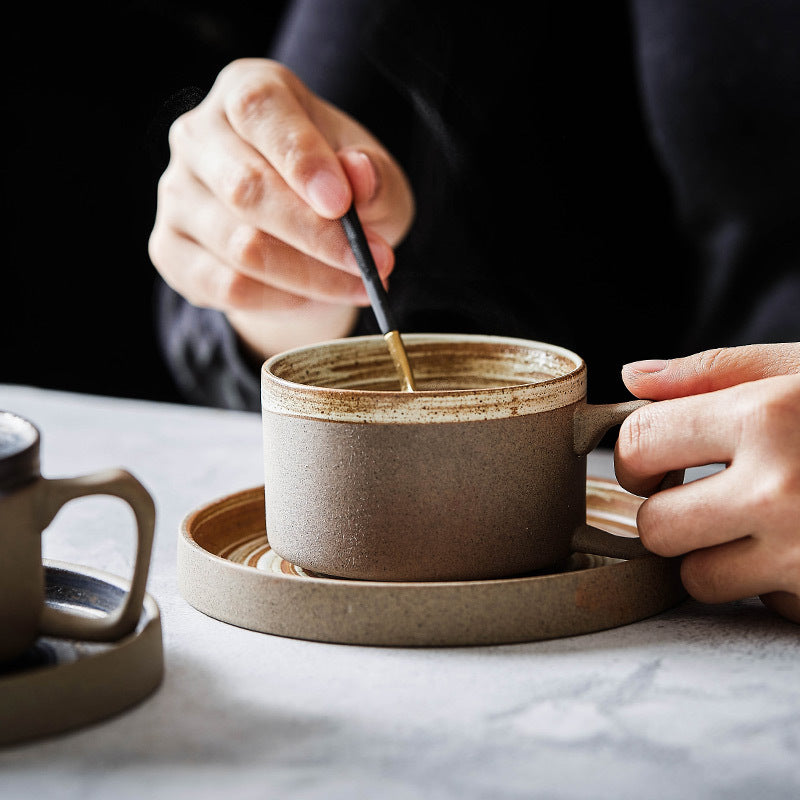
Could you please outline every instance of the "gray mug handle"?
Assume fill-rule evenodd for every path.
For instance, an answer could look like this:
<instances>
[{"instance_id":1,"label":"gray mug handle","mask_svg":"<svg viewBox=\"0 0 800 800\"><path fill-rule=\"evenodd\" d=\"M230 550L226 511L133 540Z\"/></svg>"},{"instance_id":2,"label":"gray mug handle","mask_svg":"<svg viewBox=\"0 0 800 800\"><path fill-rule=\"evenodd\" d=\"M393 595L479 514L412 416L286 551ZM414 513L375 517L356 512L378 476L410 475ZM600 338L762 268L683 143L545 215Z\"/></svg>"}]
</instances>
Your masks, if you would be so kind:
<instances>
[{"instance_id":1,"label":"gray mug handle","mask_svg":"<svg viewBox=\"0 0 800 800\"><path fill-rule=\"evenodd\" d=\"M48 606L44 607L39 628L43 634L92 641L115 641L130 633L136 626L141 615L154 536L155 510L153 499L142 484L129 473L121 469L110 469L75 478L42 479L40 513L40 530L44 530L63 506L72 499L90 495L109 495L118 497L128 503L134 512L137 530L137 549L131 585L119 607L106 617L98 618L85 617Z\"/></svg>"},{"instance_id":2,"label":"gray mug handle","mask_svg":"<svg viewBox=\"0 0 800 800\"><path fill-rule=\"evenodd\" d=\"M603 436L610 428L621 423L634 411L653 402L648 400L637 400L613 404L592 405L583 403L577 407L574 417L574 451L577 455L584 456L597 447ZM629 560L635 558L651 555L638 538L618 536L585 523L576 530L571 541L571 547L573 551ZM667 473L655 491L660 491L683 484L685 475L685 470L677 470Z\"/></svg>"}]
</instances>

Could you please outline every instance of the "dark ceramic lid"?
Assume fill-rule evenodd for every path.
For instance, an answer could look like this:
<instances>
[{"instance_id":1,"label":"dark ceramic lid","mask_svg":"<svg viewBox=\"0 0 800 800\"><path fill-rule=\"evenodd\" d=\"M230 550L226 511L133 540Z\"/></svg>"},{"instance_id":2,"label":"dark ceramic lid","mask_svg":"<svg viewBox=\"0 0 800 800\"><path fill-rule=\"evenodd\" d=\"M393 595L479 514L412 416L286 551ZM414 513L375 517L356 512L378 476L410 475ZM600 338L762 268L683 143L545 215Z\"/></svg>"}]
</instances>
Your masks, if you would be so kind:
<instances>
[{"instance_id":1,"label":"dark ceramic lid","mask_svg":"<svg viewBox=\"0 0 800 800\"><path fill-rule=\"evenodd\" d=\"M31 422L9 411L0 411L0 491L7 490L38 476L40 468L39 459L39 444L40 438L38 430Z\"/></svg>"}]
</instances>

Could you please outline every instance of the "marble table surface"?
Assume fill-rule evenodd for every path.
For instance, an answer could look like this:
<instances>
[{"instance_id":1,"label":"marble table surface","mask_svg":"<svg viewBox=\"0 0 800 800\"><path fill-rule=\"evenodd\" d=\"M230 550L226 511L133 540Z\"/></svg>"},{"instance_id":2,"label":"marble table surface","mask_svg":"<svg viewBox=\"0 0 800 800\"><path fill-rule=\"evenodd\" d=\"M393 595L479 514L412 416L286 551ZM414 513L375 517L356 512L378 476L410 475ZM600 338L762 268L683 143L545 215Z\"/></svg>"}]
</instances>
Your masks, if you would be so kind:
<instances>
[{"instance_id":1,"label":"marble table surface","mask_svg":"<svg viewBox=\"0 0 800 800\"><path fill-rule=\"evenodd\" d=\"M690 600L649 619L604 632L526 644L438 649L374 648L294 640L241 629L203 615L182 599L176 581L176 547L180 522L190 510L233 492L262 484L260 418L255 414L64 393L0 384L0 407L30 418L42 431L42 472L47 478L73 475L123 465L144 483L155 499L158 517L148 590L161 609L166 673L157 692L119 716L55 737L0 749L1 798L193 798L413 799L420 798L610 798L800 798L800 628L769 613L756 598L713 607ZM112 498L87 498L62 510L44 536L44 556L129 577L132 549L128 510ZM610 454L600 451L589 458L589 475L612 476Z\"/></svg>"}]
</instances>

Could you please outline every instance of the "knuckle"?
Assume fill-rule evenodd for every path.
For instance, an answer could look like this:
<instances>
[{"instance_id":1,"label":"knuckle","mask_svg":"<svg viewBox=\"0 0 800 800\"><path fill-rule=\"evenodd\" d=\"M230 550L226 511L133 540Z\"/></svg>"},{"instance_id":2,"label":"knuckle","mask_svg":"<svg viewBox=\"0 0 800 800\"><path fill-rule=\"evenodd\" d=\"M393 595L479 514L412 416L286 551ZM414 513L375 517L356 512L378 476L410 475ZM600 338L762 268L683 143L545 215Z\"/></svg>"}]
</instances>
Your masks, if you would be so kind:
<instances>
[{"instance_id":1,"label":"knuckle","mask_svg":"<svg viewBox=\"0 0 800 800\"><path fill-rule=\"evenodd\" d=\"M283 161L289 171L302 178L311 176L318 165L318 160L313 154L318 144L318 135L315 130L308 128L287 127L281 134L281 149Z\"/></svg>"},{"instance_id":2,"label":"knuckle","mask_svg":"<svg viewBox=\"0 0 800 800\"><path fill-rule=\"evenodd\" d=\"M182 115L173 121L168 130L168 142L170 149L174 152L181 142L185 140L186 136L186 126L185 115Z\"/></svg>"},{"instance_id":3,"label":"knuckle","mask_svg":"<svg viewBox=\"0 0 800 800\"><path fill-rule=\"evenodd\" d=\"M684 556L681 563L681 580L687 592L698 601L708 603L715 603L719 598L719 580L713 567L713 563L703 551L694 551Z\"/></svg>"},{"instance_id":4,"label":"knuckle","mask_svg":"<svg viewBox=\"0 0 800 800\"><path fill-rule=\"evenodd\" d=\"M769 453L770 457L758 474L762 476L773 468L777 472L783 471L783 479L790 480L793 493L800 465L796 456L800 449L800 376L789 375L772 377L753 384L743 384L734 388L737 392L737 440L744 451L750 450L757 452Z\"/></svg>"},{"instance_id":5,"label":"knuckle","mask_svg":"<svg viewBox=\"0 0 800 800\"><path fill-rule=\"evenodd\" d=\"M754 399L755 410L759 412L760 420L767 434L779 437L790 435L798 430L798 425L800 409L800 380L794 376L784 376L771 379L764 384L765 388L764 396Z\"/></svg>"},{"instance_id":6,"label":"knuckle","mask_svg":"<svg viewBox=\"0 0 800 800\"><path fill-rule=\"evenodd\" d=\"M238 271L230 269L223 269L216 274L215 287L216 306L224 310L233 310L247 307L250 293L251 282L248 278Z\"/></svg>"},{"instance_id":7,"label":"knuckle","mask_svg":"<svg viewBox=\"0 0 800 800\"><path fill-rule=\"evenodd\" d=\"M186 285L180 288L180 292L191 305L198 307L215 308L217 305L215 293L216 269L200 263L197 260L194 264L188 265L191 270L191 280L185 281Z\"/></svg>"},{"instance_id":8,"label":"knuckle","mask_svg":"<svg viewBox=\"0 0 800 800\"><path fill-rule=\"evenodd\" d=\"M252 59L244 57L234 59L225 65L220 71L217 80L218 83L224 83L228 81L236 81L239 75L245 72L249 71Z\"/></svg>"},{"instance_id":9,"label":"knuckle","mask_svg":"<svg viewBox=\"0 0 800 800\"><path fill-rule=\"evenodd\" d=\"M699 353L696 362L695 367L697 374L704 375L713 372L725 366L731 358L731 348L712 348Z\"/></svg>"},{"instance_id":10,"label":"knuckle","mask_svg":"<svg viewBox=\"0 0 800 800\"><path fill-rule=\"evenodd\" d=\"M201 308L206 307L213 307L213 302L200 289L197 285L191 285L180 291L181 293L190 305Z\"/></svg>"},{"instance_id":11,"label":"knuckle","mask_svg":"<svg viewBox=\"0 0 800 800\"><path fill-rule=\"evenodd\" d=\"M747 505L751 516L759 519L768 527L782 528L786 519L800 519L800 465L790 464L770 468L763 472L758 480L752 484L748 492ZM795 533L800 543L800 534L795 523Z\"/></svg>"},{"instance_id":12,"label":"knuckle","mask_svg":"<svg viewBox=\"0 0 800 800\"><path fill-rule=\"evenodd\" d=\"M231 171L224 176L221 189L222 195L226 202L234 208L245 210L256 206L263 201L266 195L266 183L264 170L252 164L240 164L237 169Z\"/></svg>"},{"instance_id":13,"label":"knuckle","mask_svg":"<svg viewBox=\"0 0 800 800\"><path fill-rule=\"evenodd\" d=\"M168 130L168 144L173 152L191 137L194 124L194 120L198 113L196 108L182 114L173 121Z\"/></svg>"},{"instance_id":14,"label":"knuckle","mask_svg":"<svg viewBox=\"0 0 800 800\"><path fill-rule=\"evenodd\" d=\"M179 290L186 300L193 306L224 310L226 300L227 286L233 272L230 268L211 258L207 254L195 258L191 263L184 265L190 277Z\"/></svg>"},{"instance_id":15,"label":"knuckle","mask_svg":"<svg viewBox=\"0 0 800 800\"><path fill-rule=\"evenodd\" d=\"M345 298L355 291L360 284L360 280L355 276L350 275L334 268L326 268L309 274L299 292L304 297L334 300Z\"/></svg>"},{"instance_id":16,"label":"knuckle","mask_svg":"<svg viewBox=\"0 0 800 800\"><path fill-rule=\"evenodd\" d=\"M165 234L163 226L157 222L152 231L148 240L148 254L152 263L161 271L165 265L165 260L164 256L166 248L165 245Z\"/></svg>"},{"instance_id":17,"label":"knuckle","mask_svg":"<svg viewBox=\"0 0 800 800\"><path fill-rule=\"evenodd\" d=\"M771 477L761 474L759 480L750 485L746 492L744 505L746 506L750 514L763 518L764 513L770 513L770 509L777 492L777 482Z\"/></svg>"},{"instance_id":18,"label":"knuckle","mask_svg":"<svg viewBox=\"0 0 800 800\"><path fill-rule=\"evenodd\" d=\"M800 538L796 534L791 540L786 542L780 552L781 568L776 570L777 579L781 582L777 587L791 592L800 593Z\"/></svg>"},{"instance_id":19,"label":"knuckle","mask_svg":"<svg viewBox=\"0 0 800 800\"><path fill-rule=\"evenodd\" d=\"M294 90L299 82L294 72L282 62L270 59L266 59L262 63L265 68L267 73L271 75L273 83L289 91Z\"/></svg>"},{"instance_id":20,"label":"knuckle","mask_svg":"<svg viewBox=\"0 0 800 800\"><path fill-rule=\"evenodd\" d=\"M787 577L787 588L791 591L800 593L800 536L796 535L784 554Z\"/></svg>"},{"instance_id":21,"label":"knuckle","mask_svg":"<svg viewBox=\"0 0 800 800\"><path fill-rule=\"evenodd\" d=\"M177 292L191 305L197 307L211 307L210 298L205 295L204 291L205 281L195 280L189 282L184 286L179 286L168 280L169 285Z\"/></svg>"},{"instance_id":22,"label":"knuckle","mask_svg":"<svg viewBox=\"0 0 800 800\"><path fill-rule=\"evenodd\" d=\"M635 411L624 420L620 427L617 444L620 454L626 461L629 467L635 469L641 465L640 460L642 453L646 451L652 443L656 433L656 424L651 405Z\"/></svg>"},{"instance_id":23,"label":"knuckle","mask_svg":"<svg viewBox=\"0 0 800 800\"><path fill-rule=\"evenodd\" d=\"M176 168L170 163L159 178L157 185L158 209L159 212L164 209L164 204L173 200L179 194L180 186Z\"/></svg>"},{"instance_id":24,"label":"knuckle","mask_svg":"<svg viewBox=\"0 0 800 800\"><path fill-rule=\"evenodd\" d=\"M265 250L265 238L263 233L257 229L247 225L239 225L231 233L228 243L228 251L233 262L253 268L257 268L263 265Z\"/></svg>"},{"instance_id":25,"label":"knuckle","mask_svg":"<svg viewBox=\"0 0 800 800\"><path fill-rule=\"evenodd\" d=\"M798 540L800 543L800 462L794 461L786 469L782 470L777 480L777 488L779 495L783 502L790 505L789 513L791 514L793 507L795 520L798 524Z\"/></svg>"},{"instance_id":26,"label":"knuckle","mask_svg":"<svg viewBox=\"0 0 800 800\"><path fill-rule=\"evenodd\" d=\"M189 303L197 307L220 308L220 300L219 289L224 280L224 273L228 271L212 267L208 268L195 270L193 279L182 292Z\"/></svg>"},{"instance_id":27,"label":"knuckle","mask_svg":"<svg viewBox=\"0 0 800 800\"><path fill-rule=\"evenodd\" d=\"M637 514L637 526L640 538L647 549L656 554L667 557L678 555L680 551L675 548L670 539L669 532L670 528L666 522L659 503L659 499L657 495L648 499L641 505Z\"/></svg>"},{"instance_id":28,"label":"knuckle","mask_svg":"<svg viewBox=\"0 0 800 800\"><path fill-rule=\"evenodd\" d=\"M257 120L264 114L266 109L279 98L289 91L285 77L279 67L274 67L267 76L261 73L249 79L244 79L234 86L230 94L228 109L234 124L245 124L252 120Z\"/></svg>"}]
</instances>

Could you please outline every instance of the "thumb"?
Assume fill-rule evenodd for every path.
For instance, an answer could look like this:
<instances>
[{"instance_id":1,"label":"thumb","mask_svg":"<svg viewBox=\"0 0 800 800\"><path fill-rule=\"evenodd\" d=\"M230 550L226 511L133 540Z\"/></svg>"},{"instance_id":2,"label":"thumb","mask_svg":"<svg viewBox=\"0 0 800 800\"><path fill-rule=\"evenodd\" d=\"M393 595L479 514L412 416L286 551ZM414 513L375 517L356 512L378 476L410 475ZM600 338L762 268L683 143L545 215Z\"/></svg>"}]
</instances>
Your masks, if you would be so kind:
<instances>
[{"instance_id":1,"label":"thumb","mask_svg":"<svg viewBox=\"0 0 800 800\"><path fill-rule=\"evenodd\" d=\"M625 365L622 370L622 379L628 389L637 397L654 400L661 400L715 391L746 382L781 375L800 373L800 342L795 343L761 344L708 350L686 357L665 361L657 360L636 362Z\"/></svg>"}]
</instances>

